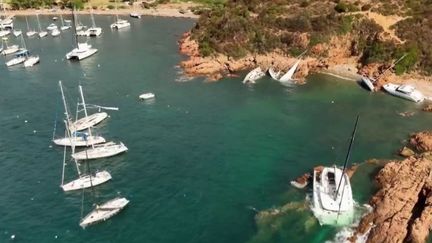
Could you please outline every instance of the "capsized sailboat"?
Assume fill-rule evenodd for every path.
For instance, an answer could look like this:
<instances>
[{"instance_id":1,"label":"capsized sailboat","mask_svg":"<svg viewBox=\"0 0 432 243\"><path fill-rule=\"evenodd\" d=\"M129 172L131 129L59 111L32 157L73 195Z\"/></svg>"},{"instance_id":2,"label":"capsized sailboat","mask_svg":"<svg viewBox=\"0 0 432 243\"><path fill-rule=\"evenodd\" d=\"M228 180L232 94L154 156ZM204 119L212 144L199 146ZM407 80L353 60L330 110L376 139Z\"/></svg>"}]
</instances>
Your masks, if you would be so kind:
<instances>
[{"instance_id":1,"label":"capsized sailboat","mask_svg":"<svg viewBox=\"0 0 432 243\"><path fill-rule=\"evenodd\" d=\"M350 156L353 143L355 139L355 136L359 119L359 115L357 117L351 138L350 143L343 168L342 170L335 166L331 167L324 167L321 172L314 168L313 179L313 193L312 210L314 215L318 220L321 225L348 225L353 222L354 212L354 201L352 197L352 193L349 176L346 173L346 169Z\"/></svg>"},{"instance_id":2,"label":"capsized sailboat","mask_svg":"<svg viewBox=\"0 0 432 243\"><path fill-rule=\"evenodd\" d=\"M283 83L287 83L287 82L291 83L293 80L293 76L298 67L299 63L300 65L300 60L297 60L291 68L285 74L280 77L279 81Z\"/></svg>"}]
</instances>

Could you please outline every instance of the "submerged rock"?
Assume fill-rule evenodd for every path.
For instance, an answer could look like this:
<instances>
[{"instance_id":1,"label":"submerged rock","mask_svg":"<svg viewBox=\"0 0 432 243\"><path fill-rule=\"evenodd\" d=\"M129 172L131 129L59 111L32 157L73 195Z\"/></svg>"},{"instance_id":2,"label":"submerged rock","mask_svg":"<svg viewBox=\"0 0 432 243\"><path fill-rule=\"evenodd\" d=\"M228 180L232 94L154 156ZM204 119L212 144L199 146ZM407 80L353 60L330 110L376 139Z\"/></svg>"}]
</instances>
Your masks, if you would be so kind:
<instances>
[{"instance_id":1,"label":"submerged rock","mask_svg":"<svg viewBox=\"0 0 432 243\"><path fill-rule=\"evenodd\" d=\"M360 224L351 240L355 241L357 237L370 231L366 242L425 242L426 238L431 230L432 220L432 161L425 157L416 158L411 157L401 161L393 161L385 165L376 178L380 188L378 192L374 195L370 202L374 209L361 220Z\"/></svg>"}]
</instances>

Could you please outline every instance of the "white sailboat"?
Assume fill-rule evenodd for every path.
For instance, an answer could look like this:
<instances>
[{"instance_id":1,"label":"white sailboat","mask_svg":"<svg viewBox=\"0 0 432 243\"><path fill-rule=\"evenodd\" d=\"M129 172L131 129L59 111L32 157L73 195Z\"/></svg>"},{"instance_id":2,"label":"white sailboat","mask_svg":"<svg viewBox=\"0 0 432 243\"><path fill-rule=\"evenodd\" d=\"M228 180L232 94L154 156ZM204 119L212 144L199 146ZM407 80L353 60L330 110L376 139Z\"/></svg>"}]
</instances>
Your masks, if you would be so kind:
<instances>
[{"instance_id":1,"label":"white sailboat","mask_svg":"<svg viewBox=\"0 0 432 243\"><path fill-rule=\"evenodd\" d=\"M109 26L113 29L117 29L117 30L131 26L130 25L130 23L126 20L120 19L118 15L117 4L118 4L116 0L115 4L116 10L116 21L112 24Z\"/></svg>"},{"instance_id":2,"label":"white sailboat","mask_svg":"<svg viewBox=\"0 0 432 243\"><path fill-rule=\"evenodd\" d=\"M93 146L93 145L106 142L104 138L99 136L93 136L90 134L79 132L70 132L69 136L63 138L53 139L53 141L56 145L65 146L78 147L82 147ZM64 100L65 112L67 118L66 123L66 129L69 131L70 124L71 122L64 95L63 89L61 85L61 81L59 81L59 83L62 95L62 99Z\"/></svg>"},{"instance_id":3,"label":"white sailboat","mask_svg":"<svg viewBox=\"0 0 432 243\"><path fill-rule=\"evenodd\" d=\"M62 16L63 15L60 15L61 23L61 27L60 28L62 31L70 29L72 27L70 25L66 25L64 24L65 22Z\"/></svg>"},{"instance_id":4,"label":"white sailboat","mask_svg":"<svg viewBox=\"0 0 432 243\"><path fill-rule=\"evenodd\" d=\"M6 29L0 29L0 38L3 37L4 37L10 34L10 30Z\"/></svg>"},{"instance_id":5,"label":"white sailboat","mask_svg":"<svg viewBox=\"0 0 432 243\"><path fill-rule=\"evenodd\" d=\"M367 76L362 76L361 78L361 82L371 91L373 92L375 89L374 84L375 82L376 81L371 78L365 77Z\"/></svg>"},{"instance_id":6,"label":"white sailboat","mask_svg":"<svg viewBox=\"0 0 432 243\"><path fill-rule=\"evenodd\" d=\"M76 122L71 123L70 128L71 131L81 131L94 126L98 124L104 120L108 117L108 114L105 112L98 112L88 116L86 116L80 119L75 121Z\"/></svg>"},{"instance_id":7,"label":"white sailboat","mask_svg":"<svg viewBox=\"0 0 432 243\"><path fill-rule=\"evenodd\" d=\"M279 79L281 75L281 71L276 72L273 68L274 67L270 67L268 71L270 76L271 76L272 79L279 81Z\"/></svg>"},{"instance_id":8,"label":"white sailboat","mask_svg":"<svg viewBox=\"0 0 432 243\"><path fill-rule=\"evenodd\" d=\"M26 60L24 62L24 67L31 67L39 63L40 61L40 59L38 55L29 55L29 52L27 52L26 55ZM24 47L25 45L25 41L23 37L22 40ZM25 48L27 48L26 46Z\"/></svg>"},{"instance_id":9,"label":"white sailboat","mask_svg":"<svg viewBox=\"0 0 432 243\"><path fill-rule=\"evenodd\" d=\"M9 55L15 53L19 51L19 46L17 45L10 45L10 47L7 43L7 41L8 39L4 37L3 39L2 37L2 43L3 47L1 53L1 54L5 55Z\"/></svg>"},{"instance_id":10,"label":"white sailboat","mask_svg":"<svg viewBox=\"0 0 432 243\"><path fill-rule=\"evenodd\" d=\"M294 64L288 71L288 72L281 76L279 80L279 81L285 83L294 81L293 80L292 78L300 62L300 60L297 60Z\"/></svg>"},{"instance_id":11,"label":"white sailboat","mask_svg":"<svg viewBox=\"0 0 432 243\"><path fill-rule=\"evenodd\" d=\"M13 35L16 37L20 37L18 36L22 35L22 31L20 30L13 30Z\"/></svg>"},{"instance_id":12,"label":"white sailboat","mask_svg":"<svg viewBox=\"0 0 432 243\"><path fill-rule=\"evenodd\" d=\"M1 29L6 30L12 30L14 28L13 21L12 17L8 17L6 12L6 8L4 6L3 1L4 0L0 1L0 4L2 8L3 12L3 17L0 18L0 31ZM1 34L0 37L2 37Z\"/></svg>"},{"instance_id":13,"label":"white sailboat","mask_svg":"<svg viewBox=\"0 0 432 243\"><path fill-rule=\"evenodd\" d=\"M259 79L265 76L265 72L262 71L261 67L257 67L248 73L245 77L243 81L244 84L249 83L253 84Z\"/></svg>"},{"instance_id":14,"label":"white sailboat","mask_svg":"<svg viewBox=\"0 0 432 243\"><path fill-rule=\"evenodd\" d=\"M62 33L60 31L57 27L55 28L51 31L51 36L56 37L60 35Z\"/></svg>"},{"instance_id":15,"label":"white sailboat","mask_svg":"<svg viewBox=\"0 0 432 243\"><path fill-rule=\"evenodd\" d=\"M96 48L92 48L92 46L87 43L79 43L78 41L78 37L76 31L76 28L74 28L75 30L74 32L75 38L76 47L71 51L66 54L66 58L69 60L78 60L78 61L86 58L94 54L98 51ZM75 27L75 20L74 18L73 24ZM75 16L74 14L71 16Z\"/></svg>"},{"instance_id":16,"label":"white sailboat","mask_svg":"<svg viewBox=\"0 0 432 243\"><path fill-rule=\"evenodd\" d=\"M101 35L102 33L102 28L96 26L94 18L93 12L91 9L91 15L92 27L88 29L87 30L87 36L92 37L96 37Z\"/></svg>"},{"instance_id":17,"label":"white sailboat","mask_svg":"<svg viewBox=\"0 0 432 243\"><path fill-rule=\"evenodd\" d=\"M412 101L417 102L422 102L425 98L423 94L419 91L414 88L413 86L405 84L401 85L394 84L390 83L383 85L384 90L393 95L399 97Z\"/></svg>"},{"instance_id":18,"label":"white sailboat","mask_svg":"<svg viewBox=\"0 0 432 243\"><path fill-rule=\"evenodd\" d=\"M141 14L135 11L131 13L130 12L130 17L135 18L136 18L140 19L141 18ZM135 5L133 1L132 4L133 10L135 10Z\"/></svg>"},{"instance_id":19,"label":"white sailboat","mask_svg":"<svg viewBox=\"0 0 432 243\"><path fill-rule=\"evenodd\" d=\"M58 29L57 25L53 23L51 23L46 29L49 31L51 31L55 29Z\"/></svg>"},{"instance_id":20,"label":"white sailboat","mask_svg":"<svg viewBox=\"0 0 432 243\"><path fill-rule=\"evenodd\" d=\"M94 209L88 214L83 218L81 220L79 224L82 228L84 228L90 225L105 221L119 213L119 212L127 206L129 202L130 201L125 198L121 198L117 197L115 198L110 200L100 205L96 205Z\"/></svg>"},{"instance_id":21,"label":"white sailboat","mask_svg":"<svg viewBox=\"0 0 432 243\"><path fill-rule=\"evenodd\" d=\"M359 117L357 116L348 151L346 157L343 169L339 169L335 166L331 167L324 167L323 171L314 170L313 177L313 195L312 210L314 215L318 220L321 225L348 225L353 222L354 212L354 201L352 197L352 193L349 176L345 172L348 160L349 160L353 143L355 138Z\"/></svg>"},{"instance_id":22,"label":"white sailboat","mask_svg":"<svg viewBox=\"0 0 432 243\"><path fill-rule=\"evenodd\" d=\"M74 6L73 11L73 16L74 20L73 21L75 25L75 29L76 31L80 31L86 28L86 26L85 26L80 22L77 13L76 15L76 10Z\"/></svg>"},{"instance_id":23,"label":"white sailboat","mask_svg":"<svg viewBox=\"0 0 432 243\"><path fill-rule=\"evenodd\" d=\"M27 31L26 33L27 37L32 37L37 34L37 32L31 29L28 22L27 16L25 16L26 23L27 27Z\"/></svg>"},{"instance_id":24,"label":"white sailboat","mask_svg":"<svg viewBox=\"0 0 432 243\"><path fill-rule=\"evenodd\" d=\"M17 65L23 63L26 59L28 55L28 51L26 48L25 42L23 36L21 36L22 47L19 52L18 51L15 55L15 58L12 59L7 62L6 61L6 66L8 67Z\"/></svg>"},{"instance_id":25,"label":"white sailboat","mask_svg":"<svg viewBox=\"0 0 432 243\"><path fill-rule=\"evenodd\" d=\"M45 31L42 31L41 25L40 23L39 16L37 13L36 17L37 15L37 19L39 30L38 36L41 38L45 37L49 34Z\"/></svg>"},{"instance_id":26,"label":"white sailboat","mask_svg":"<svg viewBox=\"0 0 432 243\"><path fill-rule=\"evenodd\" d=\"M100 158L111 157L127 151L128 150L126 146L122 143L121 142L117 144L113 142L110 142L102 144L94 145L93 144L92 148L76 153L72 154L72 157L77 160L90 159L96 159ZM86 105L84 97L82 90L82 86L79 86L79 89L83 106L85 117L88 117L87 112ZM91 129L92 128L88 127L89 134L91 135Z\"/></svg>"}]
</instances>

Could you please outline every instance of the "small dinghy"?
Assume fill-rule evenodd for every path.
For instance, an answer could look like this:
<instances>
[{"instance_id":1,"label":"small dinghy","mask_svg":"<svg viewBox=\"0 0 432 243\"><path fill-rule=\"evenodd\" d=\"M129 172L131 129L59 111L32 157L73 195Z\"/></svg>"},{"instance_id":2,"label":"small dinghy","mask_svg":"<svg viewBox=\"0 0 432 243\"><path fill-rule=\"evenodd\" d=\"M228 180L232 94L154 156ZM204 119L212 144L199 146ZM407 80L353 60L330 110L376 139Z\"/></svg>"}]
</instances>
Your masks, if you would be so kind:
<instances>
[{"instance_id":1,"label":"small dinghy","mask_svg":"<svg viewBox=\"0 0 432 243\"><path fill-rule=\"evenodd\" d=\"M144 100L152 99L155 98L155 94L151 93L143 93L145 94L141 94L139 97L139 99Z\"/></svg>"}]
</instances>

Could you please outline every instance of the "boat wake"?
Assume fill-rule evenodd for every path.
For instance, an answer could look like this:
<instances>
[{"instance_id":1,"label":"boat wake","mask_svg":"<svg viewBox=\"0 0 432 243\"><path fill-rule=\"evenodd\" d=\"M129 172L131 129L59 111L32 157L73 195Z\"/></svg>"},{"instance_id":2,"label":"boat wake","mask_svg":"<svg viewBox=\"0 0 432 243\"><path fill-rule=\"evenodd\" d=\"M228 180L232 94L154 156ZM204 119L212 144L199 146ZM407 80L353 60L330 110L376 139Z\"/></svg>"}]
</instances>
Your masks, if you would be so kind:
<instances>
[{"instance_id":1,"label":"boat wake","mask_svg":"<svg viewBox=\"0 0 432 243\"><path fill-rule=\"evenodd\" d=\"M361 218L367 214L368 213L372 211L372 207L370 205L366 204L360 205L356 203L355 202L355 207L354 220L352 224L341 228L335 236L333 240L329 241L326 241L326 243L340 243L351 242L348 238L352 237L356 230L356 229L360 222ZM369 234L370 228L365 234L358 236L357 237L355 242L358 243L365 243L367 240Z\"/></svg>"}]
</instances>

